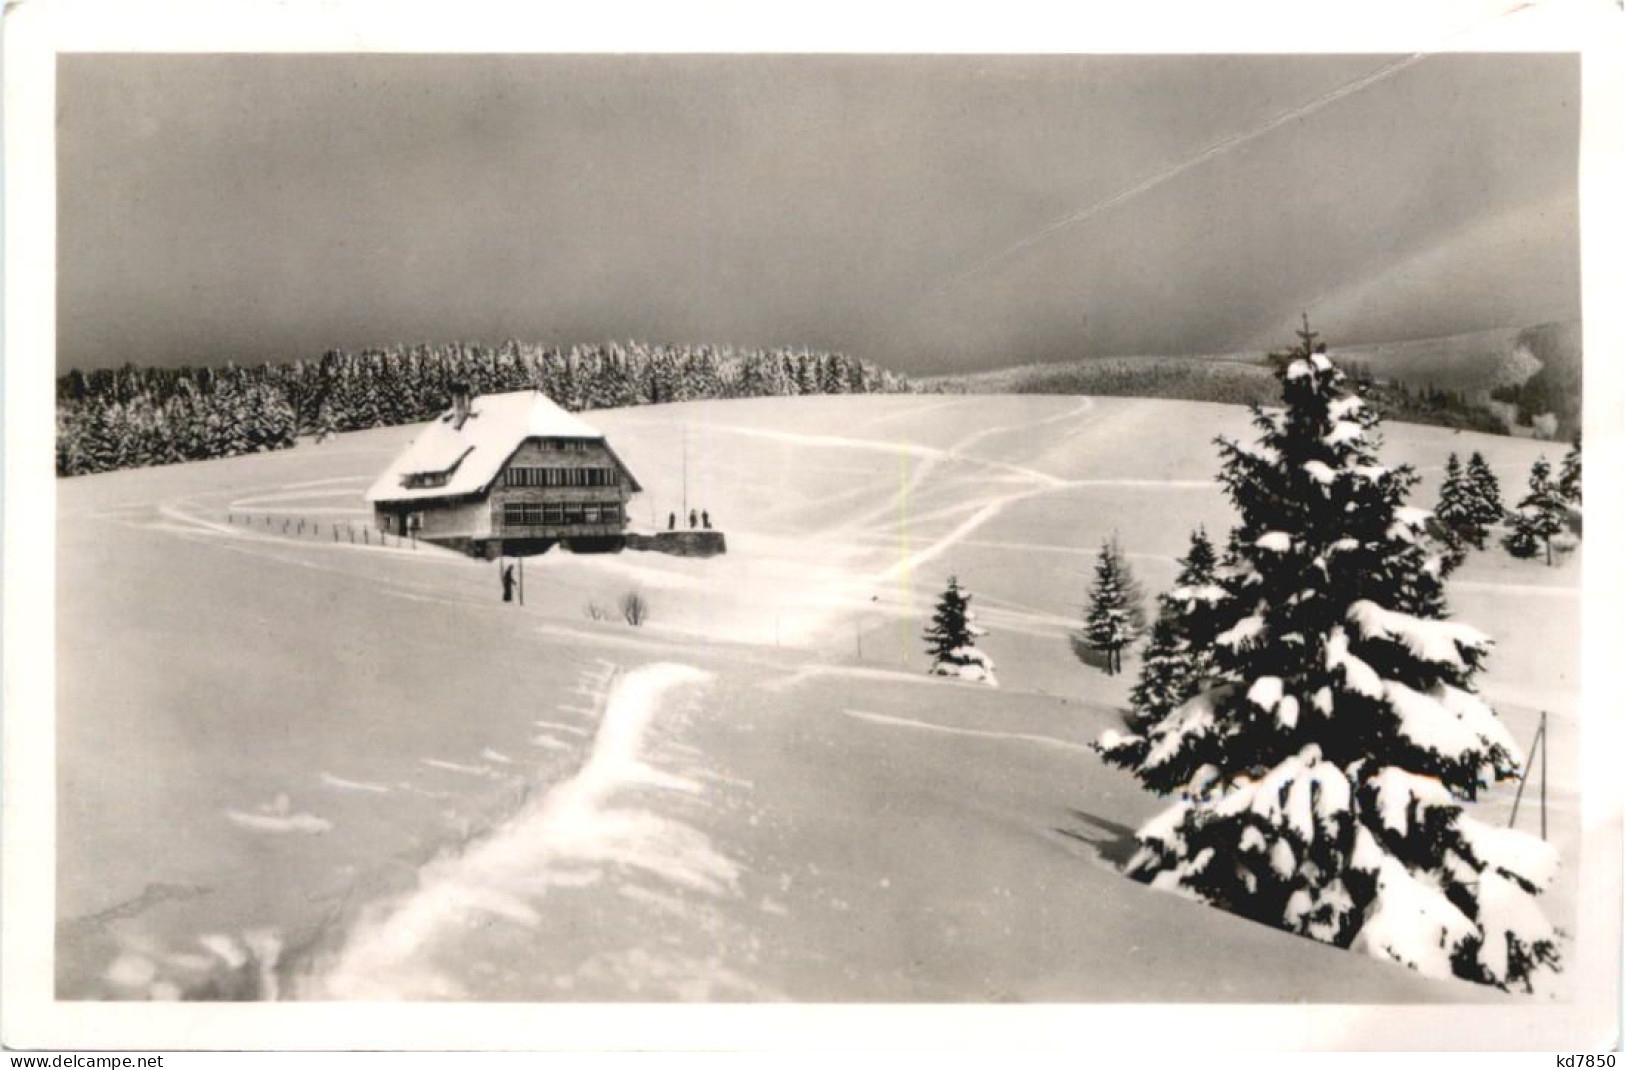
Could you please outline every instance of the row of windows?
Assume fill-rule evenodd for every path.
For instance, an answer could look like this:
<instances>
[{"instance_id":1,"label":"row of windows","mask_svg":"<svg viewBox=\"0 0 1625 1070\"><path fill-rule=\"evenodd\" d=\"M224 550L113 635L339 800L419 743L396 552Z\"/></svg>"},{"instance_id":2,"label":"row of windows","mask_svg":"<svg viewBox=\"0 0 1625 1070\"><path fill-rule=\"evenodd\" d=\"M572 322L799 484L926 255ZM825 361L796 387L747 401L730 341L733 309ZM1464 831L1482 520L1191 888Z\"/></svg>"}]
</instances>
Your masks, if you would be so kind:
<instances>
[{"instance_id":1,"label":"row of windows","mask_svg":"<svg viewBox=\"0 0 1625 1070\"><path fill-rule=\"evenodd\" d=\"M503 520L506 525L562 525L585 524L613 524L622 522L622 506L618 503L505 503L503 507Z\"/></svg>"},{"instance_id":2,"label":"row of windows","mask_svg":"<svg viewBox=\"0 0 1625 1070\"><path fill-rule=\"evenodd\" d=\"M619 471L612 467L569 468L526 467L515 466L505 470L505 485L512 487L592 487L615 486L619 484Z\"/></svg>"}]
</instances>

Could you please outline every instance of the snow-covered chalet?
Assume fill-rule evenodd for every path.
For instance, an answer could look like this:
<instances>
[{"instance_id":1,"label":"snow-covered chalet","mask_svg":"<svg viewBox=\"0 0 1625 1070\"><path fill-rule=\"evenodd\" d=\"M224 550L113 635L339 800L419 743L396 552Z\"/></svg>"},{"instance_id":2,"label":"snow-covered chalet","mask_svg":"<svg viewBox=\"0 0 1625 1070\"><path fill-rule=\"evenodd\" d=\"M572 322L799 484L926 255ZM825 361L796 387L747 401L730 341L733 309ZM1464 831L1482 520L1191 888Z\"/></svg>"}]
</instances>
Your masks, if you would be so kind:
<instances>
[{"instance_id":1,"label":"snow-covered chalet","mask_svg":"<svg viewBox=\"0 0 1625 1070\"><path fill-rule=\"evenodd\" d=\"M473 397L467 389L454 388L452 408L429 423L366 492L380 530L443 545L483 558L540 553L560 542L575 551L617 550L624 546L628 499L643 488L600 432L535 390Z\"/></svg>"}]
</instances>

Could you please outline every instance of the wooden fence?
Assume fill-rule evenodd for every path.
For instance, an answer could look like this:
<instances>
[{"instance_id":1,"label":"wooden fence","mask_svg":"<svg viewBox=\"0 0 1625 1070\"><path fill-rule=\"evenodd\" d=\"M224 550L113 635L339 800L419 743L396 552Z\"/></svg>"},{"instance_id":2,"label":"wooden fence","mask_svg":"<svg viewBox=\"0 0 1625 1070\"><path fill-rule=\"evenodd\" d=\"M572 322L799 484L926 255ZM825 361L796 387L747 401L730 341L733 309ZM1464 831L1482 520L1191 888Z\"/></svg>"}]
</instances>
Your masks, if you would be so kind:
<instances>
[{"instance_id":1,"label":"wooden fence","mask_svg":"<svg viewBox=\"0 0 1625 1070\"><path fill-rule=\"evenodd\" d=\"M419 544L415 534L406 535L392 534L365 523L358 525L349 521L318 521L292 514L267 514L242 511L227 511L226 521L230 525L295 539L310 540L326 540L343 545L351 545L417 549Z\"/></svg>"}]
</instances>

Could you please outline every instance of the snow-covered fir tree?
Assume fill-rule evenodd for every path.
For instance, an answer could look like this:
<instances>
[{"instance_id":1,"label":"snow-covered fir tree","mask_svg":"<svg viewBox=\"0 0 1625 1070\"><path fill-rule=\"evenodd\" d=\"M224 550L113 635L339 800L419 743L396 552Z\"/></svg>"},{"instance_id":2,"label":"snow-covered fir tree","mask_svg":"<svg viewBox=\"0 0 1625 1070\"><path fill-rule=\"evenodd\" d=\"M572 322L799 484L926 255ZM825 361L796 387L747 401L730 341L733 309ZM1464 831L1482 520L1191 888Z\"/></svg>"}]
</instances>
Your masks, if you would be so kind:
<instances>
[{"instance_id":1,"label":"snow-covered fir tree","mask_svg":"<svg viewBox=\"0 0 1625 1070\"><path fill-rule=\"evenodd\" d=\"M1480 452L1474 451L1464 468L1454 453L1450 454L1435 514L1439 527L1444 529L1446 542L1458 556L1446 565L1453 568L1465 554L1466 547L1483 550L1492 528L1505 514L1498 481Z\"/></svg>"},{"instance_id":2,"label":"snow-covered fir tree","mask_svg":"<svg viewBox=\"0 0 1625 1070\"><path fill-rule=\"evenodd\" d=\"M1122 670L1121 651L1141 637L1145 629L1145 614L1142 593L1129 568L1114 533L1104 541L1096 562L1095 577L1091 586L1081 638L1084 646L1105 655L1105 669L1109 676Z\"/></svg>"},{"instance_id":3,"label":"snow-covered fir tree","mask_svg":"<svg viewBox=\"0 0 1625 1070\"><path fill-rule=\"evenodd\" d=\"M325 441L337 434L337 423L331 405L325 400L319 404L314 421L315 442L320 443Z\"/></svg>"},{"instance_id":4,"label":"snow-covered fir tree","mask_svg":"<svg viewBox=\"0 0 1625 1070\"><path fill-rule=\"evenodd\" d=\"M1503 520L1506 512L1498 479L1480 451L1475 451L1470 455L1466 468L1467 480L1473 492L1472 497L1474 511L1475 527L1484 531L1487 539L1489 529ZM1474 543L1475 548L1483 549L1483 542Z\"/></svg>"},{"instance_id":5,"label":"snow-covered fir tree","mask_svg":"<svg viewBox=\"0 0 1625 1070\"><path fill-rule=\"evenodd\" d=\"M924 636L932 662L931 674L957 677L997 686L993 661L975 645L977 639L987 634L985 629L976 624L976 614L969 605L972 596L960 586L956 577L950 577L946 589L938 601L931 623Z\"/></svg>"},{"instance_id":6,"label":"snow-covered fir tree","mask_svg":"<svg viewBox=\"0 0 1625 1070\"><path fill-rule=\"evenodd\" d=\"M1578 509L1582 504L1582 472L1581 435L1577 432L1570 448L1562 458L1558 479L1558 490L1565 502Z\"/></svg>"},{"instance_id":7,"label":"snow-covered fir tree","mask_svg":"<svg viewBox=\"0 0 1625 1070\"><path fill-rule=\"evenodd\" d=\"M86 441L85 422L77 410L59 408L56 415L56 463L58 473L89 471L89 466L86 454Z\"/></svg>"},{"instance_id":8,"label":"snow-covered fir tree","mask_svg":"<svg viewBox=\"0 0 1625 1070\"><path fill-rule=\"evenodd\" d=\"M1482 521L1483 512L1477 500L1476 489L1453 451L1448 457L1438 502L1434 510L1437 530L1445 551L1442 564L1446 574L1452 571L1465 559L1468 545L1482 550L1487 528Z\"/></svg>"},{"instance_id":9,"label":"snow-covered fir tree","mask_svg":"<svg viewBox=\"0 0 1625 1070\"><path fill-rule=\"evenodd\" d=\"M1409 469L1380 463L1375 415L1360 398L1345 393L1343 377L1305 326L1300 345L1282 368L1284 411L1254 412L1262 436L1252 447L1223 441L1221 481L1239 514L1234 559L1221 573L1224 595L1210 681L1193 697L1136 736L1109 732L1096 744L1106 761L1129 768L1150 790L1180 798L1140 830L1130 876L1284 929L1440 976L1455 976L1508 988L1539 989L1559 969L1558 936L1535 901L1559 865L1554 848L1530 835L1480 822L1467 807L1488 781L1515 777L1522 761L1515 742L1473 686L1492 640L1467 624L1444 619L1438 554L1423 533L1428 514L1404 504L1417 478Z\"/></svg>"},{"instance_id":10,"label":"snow-covered fir tree","mask_svg":"<svg viewBox=\"0 0 1625 1070\"><path fill-rule=\"evenodd\" d=\"M1502 541L1504 546L1514 557L1525 558L1534 557L1543 550L1547 565L1553 564L1552 539L1564 530L1568 508L1557 485L1551 478L1551 467L1544 457L1539 457L1532 466L1528 484L1529 490L1513 511L1511 529Z\"/></svg>"},{"instance_id":11,"label":"snow-covered fir tree","mask_svg":"<svg viewBox=\"0 0 1625 1070\"><path fill-rule=\"evenodd\" d=\"M1182 561L1172 589L1158 597L1158 614L1142 660L1140 677L1130 696L1130 726L1137 730L1158 722L1197 690L1210 671L1214 605L1223 599L1225 593L1216 581L1217 556L1204 530L1199 528L1192 533L1189 549Z\"/></svg>"}]
</instances>

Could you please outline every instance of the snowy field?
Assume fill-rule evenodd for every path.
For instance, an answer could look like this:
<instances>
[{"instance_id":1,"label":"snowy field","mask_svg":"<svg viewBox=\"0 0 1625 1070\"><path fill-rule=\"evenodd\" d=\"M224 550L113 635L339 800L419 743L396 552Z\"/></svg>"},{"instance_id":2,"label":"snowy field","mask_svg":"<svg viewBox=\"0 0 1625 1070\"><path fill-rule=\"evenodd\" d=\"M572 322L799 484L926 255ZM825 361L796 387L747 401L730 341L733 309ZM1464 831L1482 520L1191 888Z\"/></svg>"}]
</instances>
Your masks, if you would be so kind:
<instances>
[{"instance_id":1,"label":"snowy field","mask_svg":"<svg viewBox=\"0 0 1625 1070\"><path fill-rule=\"evenodd\" d=\"M1513 998L1325 947L1139 885L1116 874L1134 829L1161 805L1085 749L1117 716L1138 665L1110 679L1068 650L1101 538L1115 531L1148 593L1165 587L1196 523L1222 540L1231 512L1213 482L1216 434L1252 437L1242 409L1132 398L863 396L693 403L590 414L648 490L630 506L636 526L655 527L687 497L727 533L729 554L713 559L552 554L526 561L526 606L501 604L497 567L438 550L359 542L363 489L414 434L411 427L359 433L281 453L58 481L58 993L65 998L441 998L609 1000L1484 1001ZM1449 584L1451 609L1498 640L1482 689L1526 747L1543 710L1552 718L1548 826L1567 866L1545 906L1561 928L1576 927L1579 553L1550 568L1496 551L1474 554ZM919 635L950 572L975 596L1001 689L930 677ZM1537 453L1557 461L1561 446L1390 424L1383 459L1414 462L1427 478L1415 503L1431 506L1447 452L1483 451L1514 501ZM651 603L645 627L587 616L635 588ZM1476 806L1484 820L1505 822L1512 791L1503 787ZM1537 780L1518 821L1538 830Z\"/></svg>"}]
</instances>

